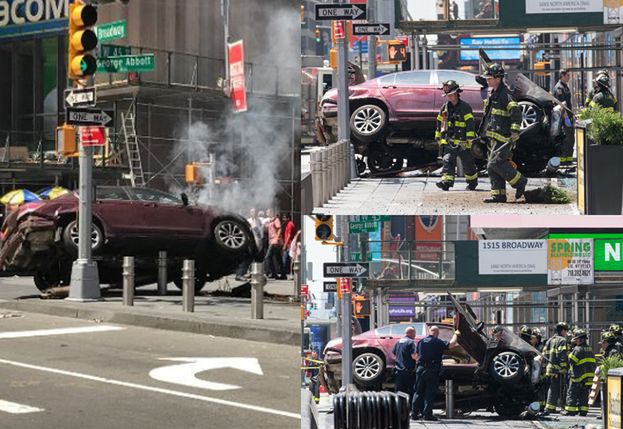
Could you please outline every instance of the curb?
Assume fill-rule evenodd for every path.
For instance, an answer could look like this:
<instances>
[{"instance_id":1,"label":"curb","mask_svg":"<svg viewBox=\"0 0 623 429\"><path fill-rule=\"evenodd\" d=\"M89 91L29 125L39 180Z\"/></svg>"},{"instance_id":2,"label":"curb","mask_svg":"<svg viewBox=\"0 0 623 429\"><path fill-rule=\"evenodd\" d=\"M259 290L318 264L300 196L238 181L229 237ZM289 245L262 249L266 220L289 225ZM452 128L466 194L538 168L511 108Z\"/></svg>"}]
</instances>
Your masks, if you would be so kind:
<instances>
[{"instance_id":1,"label":"curb","mask_svg":"<svg viewBox=\"0 0 623 429\"><path fill-rule=\"evenodd\" d=\"M135 326L215 336L286 345L300 346L301 340L300 328L284 329L277 329L266 326L254 326L249 323L234 319L217 321L204 319L191 313L184 318L178 318L159 313L135 312L86 308L68 304L56 305L19 301L0 301L0 308L4 309L87 320L97 319L106 322Z\"/></svg>"}]
</instances>

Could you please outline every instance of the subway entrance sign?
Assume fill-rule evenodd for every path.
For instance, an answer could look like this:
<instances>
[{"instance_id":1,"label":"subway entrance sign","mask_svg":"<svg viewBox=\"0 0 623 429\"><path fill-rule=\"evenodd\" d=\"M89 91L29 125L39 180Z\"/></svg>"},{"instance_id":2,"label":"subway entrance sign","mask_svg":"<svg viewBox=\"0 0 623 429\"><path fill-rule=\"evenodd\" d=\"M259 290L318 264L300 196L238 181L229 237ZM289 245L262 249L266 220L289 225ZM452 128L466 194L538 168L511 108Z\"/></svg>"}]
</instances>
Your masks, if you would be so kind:
<instances>
[{"instance_id":1,"label":"subway entrance sign","mask_svg":"<svg viewBox=\"0 0 623 429\"><path fill-rule=\"evenodd\" d=\"M594 239L594 271L623 271L623 238L616 239Z\"/></svg>"}]
</instances>

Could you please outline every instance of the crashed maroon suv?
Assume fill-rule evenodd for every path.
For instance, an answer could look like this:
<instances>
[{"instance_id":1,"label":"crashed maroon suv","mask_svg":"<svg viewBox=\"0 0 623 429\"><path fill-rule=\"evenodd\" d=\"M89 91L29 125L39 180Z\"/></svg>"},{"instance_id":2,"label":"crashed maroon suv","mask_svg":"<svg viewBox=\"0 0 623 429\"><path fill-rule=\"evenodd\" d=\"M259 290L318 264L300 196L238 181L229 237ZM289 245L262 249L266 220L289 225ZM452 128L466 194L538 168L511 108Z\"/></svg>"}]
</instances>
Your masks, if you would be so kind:
<instances>
[{"instance_id":1,"label":"crashed maroon suv","mask_svg":"<svg viewBox=\"0 0 623 429\"><path fill-rule=\"evenodd\" d=\"M101 284L116 284L121 282L121 268L123 256L135 256L136 285L154 283L157 277L157 256L159 251L167 251L169 279L181 286L181 267L183 259L195 259L196 289L200 289L206 282L233 273L241 262L257 256L255 240L245 219L235 214L220 212L210 206L190 205L185 194L180 198L157 189L121 187L98 187L93 205L93 223L91 241L94 259L98 261ZM26 204L8 216L2 226L2 238L0 250L0 268L11 273L34 275L35 285L42 290L69 283L72 264L78 253L78 228L77 213L79 200L76 193L69 193L53 200Z\"/></svg>"}]
</instances>

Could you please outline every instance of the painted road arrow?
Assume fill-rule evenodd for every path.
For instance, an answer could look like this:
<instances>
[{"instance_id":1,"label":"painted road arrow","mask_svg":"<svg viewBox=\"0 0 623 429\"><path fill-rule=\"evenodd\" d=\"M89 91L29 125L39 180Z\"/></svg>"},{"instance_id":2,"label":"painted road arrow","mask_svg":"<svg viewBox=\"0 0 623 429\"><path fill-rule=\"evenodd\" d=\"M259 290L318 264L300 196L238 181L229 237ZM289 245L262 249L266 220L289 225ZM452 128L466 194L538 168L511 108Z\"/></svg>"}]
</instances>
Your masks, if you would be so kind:
<instances>
[{"instance_id":1,"label":"painted road arrow","mask_svg":"<svg viewBox=\"0 0 623 429\"><path fill-rule=\"evenodd\" d=\"M114 114L112 111L97 109L82 109L70 107L66 109L66 123L71 125L86 126L92 125L93 126L113 126L113 120Z\"/></svg>"},{"instance_id":2,"label":"painted road arrow","mask_svg":"<svg viewBox=\"0 0 623 429\"><path fill-rule=\"evenodd\" d=\"M66 89L64 95L65 93L65 107L95 106L96 102L96 97L95 88L91 87L92 88L76 89Z\"/></svg>"},{"instance_id":3,"label":"painted road arrow","mask_svg":"<svg viewBox=\"0 0 623 429\"><path fill-rule=\"evenodd\" d=\"M348 262L346 263L324 263L323 266L324 273L324 277L331 278L350 277L348 278L362 277L366 278L369 277L369 263L362 263Z\"/></svg>"},{"instance_id":4,"label":"painted road arrow","mask_svg":"<svg viewBox=\"0 0 623 429\"><path fill-rule=\"evenodd\" d=\"M175 361L184 363L165 366L154 369L150 371L149 376L157 380L193 387L219 391L240 389L240 386L214 382L198 379L195 374L205 371L217 369L231 368L259 375L264 375L257 358L162 358L161 360Z\"/></svg>"},{"instance_id":5,"label":"painted road arrow","mask_svg":"<svg viewBox=\"0 0 623 429\"><path fill-rule=\"evenodd\" d=\"M352 4L348 5L334 4L315 4L316 20L348 20L359 19L363 20L366 19L367 4Z\"/></svg>"},{"instance_id":6,"label":"painted road arrow","mask_svg":"<svg viewBox=\"0 0 623 429\"><path fill-rule=\"evenodd\" d=\"M353 35L389 35L391 27L389 23L381 23L373 24L367 23L369 24L353 24Z\"/></svg>"}]
</instances>

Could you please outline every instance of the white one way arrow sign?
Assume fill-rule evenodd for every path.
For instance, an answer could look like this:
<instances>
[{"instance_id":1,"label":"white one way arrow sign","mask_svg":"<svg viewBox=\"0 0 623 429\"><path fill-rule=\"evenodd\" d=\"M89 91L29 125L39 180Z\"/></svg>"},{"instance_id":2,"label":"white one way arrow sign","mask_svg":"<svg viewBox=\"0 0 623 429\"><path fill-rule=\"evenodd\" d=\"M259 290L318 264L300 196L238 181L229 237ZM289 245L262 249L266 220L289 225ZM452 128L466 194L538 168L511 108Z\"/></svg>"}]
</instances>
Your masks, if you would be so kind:
<instances>
[{"instance_id":1,"label":"white one way arrow sign","mask_svg":"<svg viewBox=\"0 0 623 429\"><path fill-rule=\"evenodd\" d=\"M366 19L367 4L352 4L348 5L334 4L315 4L316 20L339 20Z\"/></svg>"},{"instance_id":2,"label":"white one way arrow sign","mask_svg":"<svg viewBox=\"0 0 623 429\"><path fill-rule=\"evenodd\" d=\"M75 107L94 106L96 102L96 97L95 88L91 87L92 88L77 89L73 88L65 90L65 95L66 107Z\"/></svg>"},{"instance_id":3,"label":"white one way arrow sign","mask_svg":"<svg viewBox=\"0 0 623 429\"><path fill-rule=\"evenodd\" d=\"M157 380L193 387L219 391L239 389L239 386L202 380L197 378L196 374L204 371L227 368L231 368L259 375L264 375L257 358L162 358L161 360L175 361L184 363L165 366L154 369L150 371L149 376Z\"/></svg>"}]
</instances>

